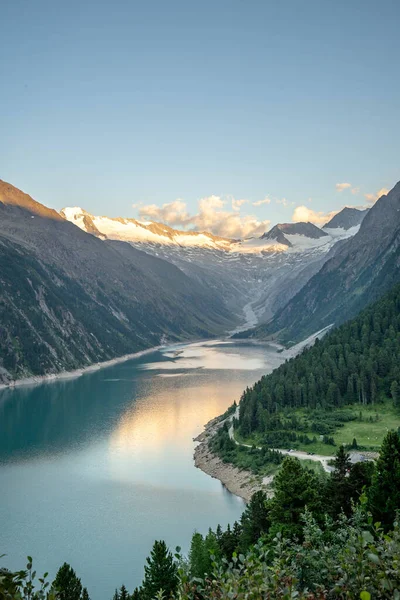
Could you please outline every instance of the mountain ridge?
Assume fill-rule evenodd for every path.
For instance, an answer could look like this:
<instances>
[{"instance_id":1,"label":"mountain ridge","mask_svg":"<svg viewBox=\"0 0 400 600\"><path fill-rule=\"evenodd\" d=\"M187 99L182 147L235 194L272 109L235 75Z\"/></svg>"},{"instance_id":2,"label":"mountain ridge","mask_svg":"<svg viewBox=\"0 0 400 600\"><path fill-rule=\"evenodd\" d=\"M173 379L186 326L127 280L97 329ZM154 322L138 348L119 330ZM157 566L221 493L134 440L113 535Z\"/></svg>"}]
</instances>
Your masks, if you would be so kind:
<instances>
[{"instance_id":1,"label":"mountain ridge","mask_svg":"<svg viewBox=\"0 0 400 600\"><path fill-rule=\"evenodd\" d=\"M145 255L145 261L139 250L128 244L100 239L81 230L50 209L46 210L38 203L9 184L0 182L0 193L3 200L0 204L0 382L5 383L24 377L51 374L74 369L158 345L164 340L176 341L212 337L226 330L236 322L236 317L228 311L222 298L189 277L174 265L155 256Z\"/></svg>"},{"instance_id":2,"label":"mountain ridge","mask_svg":"<svg viewBox=\"0 0 400 600\"><path fill-rule=\"evenodd\" d=\"M337 228L341 228L347 230L353 227L361 224L369 209L368 208L363 210L350 207L345 207L335 215L323 226L323 229Z\"/></svg>"},{"instance_id":3,"label":"mountain ridge","mask_svg":"<svg viewBox=\"0 0 400 600\"><path fill-rule=\"evenodd\" d=\"M277 336L286 343L298 340L332 323L339 324L350 318L400 280L400 181L387 195L383 195L369 210L364 217L357 234L342 243L337 249L333 248L333 255L291 300L277 312L269 323L243 333L241 337L254 337L262 339L272 335Z\"/></svg>"},{"instance_id":4,"label":"mountain ridge","mask_svg":"<svg viewBox=\"0 0 400 600\"><path fill-rule=\"evenodd\" d=\"M206 231L181 230L175 229L166 224L150 221L141 221L133 218L98 216L93 215L80 207L65 207L60 212L61 216L85 231L103 239L115 239L136 244L158 244L156 245L208 248L233 253L242 253L254 254L272 252L281 252L290 249L302 251L306 247L305 240L310 239L309 247L320 244L315 242L321 238L326 238L327 242L335 243L338 236L345 237L355 232L327 232L311 223L279 223L270 230L257 238L249 238L241 240L225 238ZM302 237L301 241L298 237L289 240L289 235Z\"/></svg>"},{"instance_id":5,"label":"mountain ridge","mask_svg":"<svg viewBox=\"0 0 400 600\"><path fill-rule=\"evenodd\" d=\"M318 239L325 236L328 236L328 234L310 222L299 222L295 223L280 223L276 225L270 230L262 235L260 239L265 239L274 240L281 244L286 245L289 247L293 247L292 242L287 237L287 235L300 235L312 239Z\"/></svg>"}]
</instances>

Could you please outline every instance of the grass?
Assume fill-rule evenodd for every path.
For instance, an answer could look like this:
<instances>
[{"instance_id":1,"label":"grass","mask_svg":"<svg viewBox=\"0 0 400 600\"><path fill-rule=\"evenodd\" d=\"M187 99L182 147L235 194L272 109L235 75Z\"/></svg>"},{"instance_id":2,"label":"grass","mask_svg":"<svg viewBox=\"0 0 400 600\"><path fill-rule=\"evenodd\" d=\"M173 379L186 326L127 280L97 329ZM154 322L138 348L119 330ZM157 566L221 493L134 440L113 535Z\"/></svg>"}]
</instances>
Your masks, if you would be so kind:
<instances>
[{"instance_id":1,"label":"grass","mask_svg":"<svg viewBox=\"0 0 400 600\"><path fill-rule=\"evenodd\" d=\"M388 401L370 406L351 405L338 409L349 411L354 416L354 420L348 421L328 435L334 438L335 446L323 442L317 433L310 431L294 431L305 434L311 439L315 436L318 441L307 444L298 441L282 444L281 449L292 448L326 456L334 455L340 445L351 445L354 437L360 450L378 452L384 437L388 431L400 429L400 410L394 407L392 401ZM262 445L263 434L257 433L245 439L236 430L235 438L238 442L258 446ZM302 423L306 418L311 422L313 413L303 409L299 409L293 412ZM282 413L282 419L288 418L287 414Z\"/></svg>"},{"instance_id":2,"label":"grass","mask_svg":"<svg viewBox=\"0 0 400 600\"><path fill-rule=\"evenodd\" d=\"M378 451L382 441L388 431L397 429L400 425L400 411L395 409L392 404L388 403L369 408L363 408L362 413L363 421L352 421L347 423L334 434L335 441L337 445L352 443L353 438L356 438L358 445L362 446L373 451ZM378 420L374 421L376 413L378 416ZM372 423L368 418L372 417ZM356 411L357 415L361 411Z\"/></svg>"},{"instance_id":3,"label":"grass","mask_svg":"<svg viewBox=\"0 0 400 600\"><path fill-rule=\"evenodd\" d=\"M250 470L255 474L262 477L275 474L280 465L269 462L262 462L260 459L260 451L255 451L254 453L249 449L238 446L235 449L225 454L219 454L223 461L232 464L240 469Z\"/></svg>"},{"instance_id":4,"label":"grass","mask_svg":"<svg viewBox=\"0 0 400 600\"><path fill-rule=\"evenodd\" d=\"M293 442L290 446L286 445L282 445L279 449L283 450L294 449L310 452L324 456L334 456L338 447L325 444L319 441L315 443L307 444L303 444L299 442ZM258 446L262 446L262 434L256 433L249 437L245 438L240 435L238 431L235 431L235 440L239 443Z\"/></svg>"}]
</instances>

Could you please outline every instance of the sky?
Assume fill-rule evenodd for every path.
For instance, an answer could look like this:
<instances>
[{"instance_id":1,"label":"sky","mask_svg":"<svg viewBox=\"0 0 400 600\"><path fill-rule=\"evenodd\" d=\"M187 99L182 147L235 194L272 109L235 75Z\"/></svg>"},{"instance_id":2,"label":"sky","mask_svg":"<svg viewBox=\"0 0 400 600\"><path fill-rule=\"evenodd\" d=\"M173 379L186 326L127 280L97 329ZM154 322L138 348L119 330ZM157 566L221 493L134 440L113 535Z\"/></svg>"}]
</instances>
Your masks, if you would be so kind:
<instances>
[{"instance_id":1,"label":"sky","mask_svg":"<svg viewBox=\"0 0 400 600\"><path fill-rule=\"evenodd\" d=\"M81 206L90 213L158 220L180 228L203 229L234 237L259 234L278 222L309 220L322 225L328 216L344 206L368 206L400 179L400 35L400 2L396 0L213 0L192 1L80 0L3 0L1 8L2 33L0 40L0 176L44 204L59 209L65 206Z\"/></svg>"}]
</instances>

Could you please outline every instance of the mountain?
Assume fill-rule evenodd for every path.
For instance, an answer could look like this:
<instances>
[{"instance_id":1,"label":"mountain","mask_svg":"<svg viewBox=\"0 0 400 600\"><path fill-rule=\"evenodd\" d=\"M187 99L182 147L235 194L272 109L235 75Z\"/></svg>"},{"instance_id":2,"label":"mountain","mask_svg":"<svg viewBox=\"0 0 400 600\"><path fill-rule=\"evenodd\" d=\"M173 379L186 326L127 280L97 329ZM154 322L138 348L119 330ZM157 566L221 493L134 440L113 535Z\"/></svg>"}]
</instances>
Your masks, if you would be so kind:
<instances>
[{"instance_id":1,"label":"mountain","mask_svg":"<svg viewBox=\"0 0 400 600\"><path fill-rule=\"evenodd\" d=\"M243 310L249 326L255 322L268 320L319 270L332 248L342 239L354 234L354 230L333 229L328 233L310 223L279 224L262 237L239 240L231 240L219 237L207 232L180 231L160 223L117 217L95 216L79 207L66 207L61 211L61 215L85 231L89 232L104 240L125 240L136 248L172 263L200 285L222 298L228 308L237 319L243 319ZM273 231L285 236L277 238Z\"/></svg>"},{"instance_id":2,"label":"mountain","mask_svg":"<svg viewBox=\"0 0 400 600\"><path fill-rule=\"evenodd\" d=\"M269 240L273 240L280 244L285 245L292 248L294 240L291 236L302 236L311 240L316 240L328 236L328 234L309 222L300 222L298 223L284 223L275 225L269 232L265 233L261 236L261 239Z\"/></svg>"},{"instance_id":3,"label":"mountain","mask_svg":"<svg viewBox=\"0 0 400 600\"><path fill-rule=\"evenodd\" d=\"M398 382L400 375L400 285L396 285L375 302L362 310L358 316L330 332L320 341L284 363L271 373L262 377L255 385L244 392L240 402L239 429L243 436L248 436L256 431L265 433L270 422L269 416L287 408L295 409L299 407L320 410L338 408L351 404L369 406L392 396L400 408L400 396L393 397L391 387L394 381ZM272 424L270 434L279 439L270 440L271 446L275 443L291 444L299 440L283 439L288 432L279 420L282 431L277 432L276 422ZM338 421L331 431L327 430L319 433L332 433L341 426ZM327 413L322 417L326 428L329 424L329 419ZM376 438L371 438L371 450L376 444ZM317 413L314 418L318 420Z\"/></svg>"},{"instance_id":4,"label":"mountain","mask_svg":"<svg viewBox=\"0 0 400 600\"><path fill-rule=\"evenodd\" d=\"M244 333L241 337L252 337L263 338L274 335L286 342L298 340L331 324L339 324L354 316L370 302L376 299L400 279L400 181L388 194L381 197L367 212L356 235L334 247L331 255L321 268L287 304L277 312L269 323Z\"/></svg>"},{"instance_id":5,"label":"mountain","mask_svg":"<svg viewBox=\"0 0 400 600\"><path fill-rule=\"evenodd\" d=\"M345 207L338 213L328 222L323 226L323 229L333 229L342 228L340 229L348 230L361 224L369 209L361 210L353 208Z\"/></svg>"},{"instance_id":6,"label":"mountain","mask_svg":"<svg viewBox=\"0 0 400 600\"><path fill-rule=\"evenodd\" d=\"M85 231L104 239L110 239L126 241L135 244L139 244L163 246L169 248L198 248L216 250L238 254L258 254L282 251L292 248L299 251L331 242L335 242L338 236L337 232L326 232L311 223L287 223L275 225L271 230L260 237L241 240L227 239L208 232L186 231L174 229L165 224L149 221L141 221L131 218L100 216L95 216L80 207L65 207L60 212L61 216L73 223ZM311 241L325 238L322 243ZM342 237L346 237L346 233L342 231Z\"/></svg>"},{"instance_id":7,"label":"mountain","mask_svg":"<svg viewBox=\"0 0 400 600\"><path fill-rule=\"evenodd\" d=\"M219 249L228 249L236 242L206 232L180 231L161 223L139 221L131 218L114 218L103 216L96 216L92 215L80 207L66 207L59 212L63 217L87 232L100 237L131 242L148 243L171 246L196 247Z\"/></svg>"},{"instance_id":8,"label":"mountain","mask_svg":"<svg viewBox=\"0 0 400 600\"><path fill-rule=\"evenodd\" d=\"M170 341L209 337L226 333L245 318L248 326L268 320L308 282L352 230L332 229L328 234L308 223L280 225L277 229L284 235L288 244L267 236L244 240L230 240L205 232L179 231L162 224L120 218L96 217L80 208L67 208L59 213L41 204L11 185L0 181L0 383L31 375L51 374L105 360Z\"/></svg>"},{"instance_id":9,"label":"mountain","mask_svg":"<svg viewBox=\"0 0 400 600\"><path fill-rule=\"evenodd\" d=\"M190 278L174 265L155 256L147 255L130 245L122 242L102 240L81 230L55 211L43 206L10 184L0 181L0 382L7 382L24 376L50 374L79 367L157 345L168 339L172 341L214 336L233 325L236 321L218 294Z\"/></svg>"}]
</instances>

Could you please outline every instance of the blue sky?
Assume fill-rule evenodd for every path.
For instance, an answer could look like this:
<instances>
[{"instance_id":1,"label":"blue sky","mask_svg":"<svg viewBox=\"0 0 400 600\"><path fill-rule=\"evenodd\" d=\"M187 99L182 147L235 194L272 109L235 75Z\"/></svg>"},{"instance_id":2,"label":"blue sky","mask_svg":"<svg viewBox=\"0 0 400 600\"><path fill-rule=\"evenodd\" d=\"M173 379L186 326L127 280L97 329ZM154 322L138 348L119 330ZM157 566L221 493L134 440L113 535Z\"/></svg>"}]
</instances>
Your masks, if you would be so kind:
<instances>
[{"instance_id":1,"label":"blue sky","mask_svg":"<svg viewBox=\"0 0 400 600\"><path fill-rule=\"evenodd\" d=\"M0 176L49 206L81 205L92 213L114 216L162 216L199 227L216 212L234 215L239 228L241 215L258 223L290 221L297 206L305 206L316 213L327 213L346 204L359 205L367 203L365 196L393 186L400 177L400 70L399 1L337 0L225 1L80 1L6 0L2 5L0 122L1 126ZM337 192L336 183L351 183L350 187ZM232 208L232 199L246 201ZM253 206L268 197L270 202ZM199 209L199 199L207 199Z\"/></svg>"}]
</instances>

